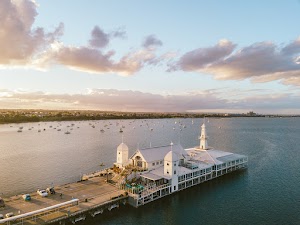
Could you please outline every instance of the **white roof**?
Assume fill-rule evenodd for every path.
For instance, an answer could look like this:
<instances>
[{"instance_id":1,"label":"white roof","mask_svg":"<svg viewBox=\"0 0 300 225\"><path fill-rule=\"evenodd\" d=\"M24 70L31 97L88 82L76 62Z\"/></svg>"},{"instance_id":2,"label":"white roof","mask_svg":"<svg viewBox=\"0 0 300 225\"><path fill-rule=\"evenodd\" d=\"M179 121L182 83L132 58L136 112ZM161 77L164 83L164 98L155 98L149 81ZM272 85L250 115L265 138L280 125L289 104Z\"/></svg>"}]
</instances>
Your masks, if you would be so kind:
<instances>
[{"instance_id":1,"label":"white roof","mask_svg":"<svg viewBox=\"0 0 300 225\"><path fill-rule=\"evenodd\" d=\"M178 154L177 153L173 151L169 151L164 158L164 161L173 162L174 162L179 160Z\"/></svg>"},{"instance_id":2,"label":"white roof","mask_svg":"<svg viewBox=\"0 0 300 225\"><path fill-rule=\"evenodd\" d=\"M191 159L196 161L200 161L211 164L221 164L225 162L234 160L239 159L245 157L245 156L228 152L213 149L207 150L201 150L198 148L189 148L191 149L186 149L186 150L191 157Z\"/></svg>"},{"instance_id":3,"label":"white roof","mask_svg":"<svg viewBox=\"0 0 300 225\"><path fill-rule=\"evenodd\" d=\"M128 146L124 143L123 142L118 146L117 151L128 151Z\"/></svg>"},{"instance_id":4,"label":"white roof","mask_svg":"<svg viewBox=\"0 0 300 225\"><path fill-rule=\"evenodd\" d=\"M142 174L141 176L151 180L158 180L163 178L167 179L171 179L171 176L168 176L164 175L164 166L161 166L157 168L152 170L147 173Z\"/></svg>"},{"instance_id":5,"label":"white roof","mask_svg":"<svg viewBox=\"0 0 300 225\"><path fill-rule=\"evenodd\" d=\"M164 160L164 158L167 154L167 153L171 151L171 145L167 145L167 146L156 147L141 149L139 150L146 162L159 161ZM173 151L181 155L184 154L188 155L187 154L181 145L177 144L172 146L172 151Z\"/></svg>"}]
</instances>

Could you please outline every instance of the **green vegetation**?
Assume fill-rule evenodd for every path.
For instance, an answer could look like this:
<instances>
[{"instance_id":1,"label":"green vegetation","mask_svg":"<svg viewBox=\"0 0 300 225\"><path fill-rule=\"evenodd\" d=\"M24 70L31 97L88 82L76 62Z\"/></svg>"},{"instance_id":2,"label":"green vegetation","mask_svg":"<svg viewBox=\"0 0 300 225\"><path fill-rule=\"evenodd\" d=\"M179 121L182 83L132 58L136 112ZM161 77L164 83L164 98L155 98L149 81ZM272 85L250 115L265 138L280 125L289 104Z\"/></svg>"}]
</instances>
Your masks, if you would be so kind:
<instances>
[{"instance_id":1,"label":"green vegetation","mask_svg":"<svg viewBox=\"0 0 300 225\"><path fill-rule=\"evenodd\" d=\"M278 117L283 115L259 115L253 112L249 112L245 114L227 114L221 113L217 114L211 113L178 113L174 112L168 113L161 113L139 112L117 112L99 111L67 110L65 111L55 110L6 110L2 109L0 112L0 124L9 123L39 122L44 121L73 121L96 120L125 119L146 119L169 118L192 118L215 117Z\"/></svg>"}]
</instances>

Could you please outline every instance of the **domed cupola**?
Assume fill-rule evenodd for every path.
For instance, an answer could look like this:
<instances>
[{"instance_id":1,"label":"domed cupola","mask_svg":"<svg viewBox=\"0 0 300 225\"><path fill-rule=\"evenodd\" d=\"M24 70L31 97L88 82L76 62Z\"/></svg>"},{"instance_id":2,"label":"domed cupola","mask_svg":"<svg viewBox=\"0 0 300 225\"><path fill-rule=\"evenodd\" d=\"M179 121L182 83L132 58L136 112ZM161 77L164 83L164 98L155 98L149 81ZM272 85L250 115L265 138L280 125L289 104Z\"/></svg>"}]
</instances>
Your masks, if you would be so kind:
<instances>
[{"instance_id":1,"label":"domed cupola","mask_svg":"<svg viewBox=\"0 0 300 225\"><path fill-rule=\"evenodd\" d=\"M122 142L117 148L117 151L123 152L124 151L128 151L129 150L127 145L126 144Z\"/></svg>"},{"instance_id":2,"label":"domed cupola","mask_svg":"<svg viewBox=\"0 0 300 225\"><path fill-rule=\"evenodd\" d=\"M128 163L128 161L129 149L127 145L122 141L122 142L117 148L117 163L116 161L115 165L121 168L125 167Z\"/></svg>"},{"instance_id":3,"label":"domed cupola","mask_svg":"<svg viewBox=\"0 0 300 225\"><path fill-rule=\"evenodd\" d=\"M170 147L171 151L170 151L165 155L164 160L164 175L167 177L169 177L169 182L171 185L170 191L173 192L177 191L178 189L178 183L179 165L179 156L177 152L173 151L173 143L171 143Z\"/></svg>"},{"instance_id":4,"label":"domed cupola","mask_svg":"<svg viewBox=\"0 0 300 225\"><path fill-rule=\"evenodd\" d=\"M164 174L167 176L172 176L176 175L179 162L179 158L177 153L172 149L173 147L173 143L170 144L171 151L170 151L165 155L164 160Z\"/></svg>"}]
</instances>

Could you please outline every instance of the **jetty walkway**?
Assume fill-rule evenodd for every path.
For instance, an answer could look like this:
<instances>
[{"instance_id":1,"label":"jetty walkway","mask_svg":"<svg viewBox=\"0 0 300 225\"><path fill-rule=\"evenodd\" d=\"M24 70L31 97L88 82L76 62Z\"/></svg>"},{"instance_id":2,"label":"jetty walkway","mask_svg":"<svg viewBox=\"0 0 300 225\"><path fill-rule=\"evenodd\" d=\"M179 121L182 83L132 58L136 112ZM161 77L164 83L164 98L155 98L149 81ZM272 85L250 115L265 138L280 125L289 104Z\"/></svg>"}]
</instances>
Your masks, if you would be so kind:
<instances>
[{"instance_id":1,"label":"jetty walkway","mask_svg":"<svg viewBox=\"0 0 300 225\"><path fill-rule=\"evenodd\" d=\"M121 202L125 204L127 197L125 192L106 182L106 177L92 177L87 180L55 187L56 194L50 194L46 197L42 197L36 193L31 193L31 201L25 201L22 197L22 195L13 196L8 198L4 198L5 203L5 207L0 208L0 214L5 215L12 212L15 216L5 219L0 219L0 224L47 224L59 221L64 221L68 219L74 223L78 221L83 220L88 213L92 216L103 212L104 208L110 210L113 208L118 207Z\"/></svg>"}]
</instances>

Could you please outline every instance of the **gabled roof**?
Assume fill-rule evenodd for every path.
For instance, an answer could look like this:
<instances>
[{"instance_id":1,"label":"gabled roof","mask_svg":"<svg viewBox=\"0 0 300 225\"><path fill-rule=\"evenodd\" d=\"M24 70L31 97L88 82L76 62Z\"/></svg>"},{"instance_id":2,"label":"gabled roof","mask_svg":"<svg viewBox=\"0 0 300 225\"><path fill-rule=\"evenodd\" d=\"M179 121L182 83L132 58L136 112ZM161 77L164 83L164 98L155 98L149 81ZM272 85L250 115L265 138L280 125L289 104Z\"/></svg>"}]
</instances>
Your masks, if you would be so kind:
<instances>
[{"instance_id":1,"label":"gabled roof","mask_svg":"<svg viewBox=\"0 0 300 225\"><path fill-rule=\"evenodd\" d=\"M166 145L168 146L153 147L151 148L139 149L139 151L142 155L145 160L145 161L150 162L155 161L159 161L164 160L165 155L170 151L171 151L171 145ZM172 151L176 152L177 154L181 156L183 154L187 155L187 154L180 144L177 144L172 146ZM132 158L135 154L131 157Z\"/></svg>"},{"instance_id":2,"label":"gabled roof","mask_svg":"<svg viewBox=\"0 0 300 225\"><path fill-rule=\"evenodd\" d=\"M213 149L209 150L200 150L196 148L189 148L191 149L186 149L187 153L188 151L190 155L193 160L201 161L204 162L212 164L221 164L228 161L239 159L244 157L246 157L242 155L236 154L230 152L226 152L218 150Z\"/></svg>"}]
</instances>

